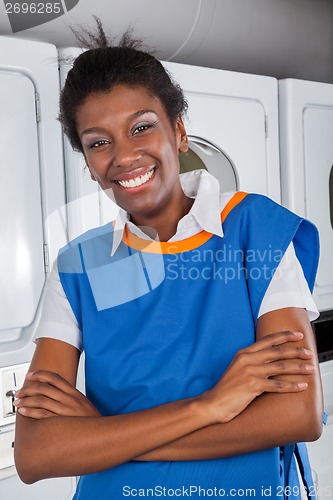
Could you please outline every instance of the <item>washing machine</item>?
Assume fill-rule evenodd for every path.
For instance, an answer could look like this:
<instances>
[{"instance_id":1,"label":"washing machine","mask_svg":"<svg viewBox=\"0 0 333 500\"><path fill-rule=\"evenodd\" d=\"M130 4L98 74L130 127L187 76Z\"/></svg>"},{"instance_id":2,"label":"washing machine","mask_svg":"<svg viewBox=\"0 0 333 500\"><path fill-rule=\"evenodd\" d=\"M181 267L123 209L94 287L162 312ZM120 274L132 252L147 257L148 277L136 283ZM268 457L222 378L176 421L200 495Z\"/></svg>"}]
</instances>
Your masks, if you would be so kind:
<instances>
[{"instance_id":1,"label":"washing machine","mask_svg":"<svg viewBox=\"0 0 333 500\"><path fill-rule=\"evenodd\" d=\"M275 78L226 71L167 62L163 64L183 89L189 105L188 113L185 123L189 138L189 152L180 156L181 172L199 168L206 169L218 178L222 191L242 190L264 194L279 202L281 201L279 163L277 82ZM73 152L65 139L65 163L67 183L69 234L71 238L94 226L107 222L116 216L117 208L99 189L96 183L91 182L89 174L80 155ZM81 50L76 48L60 49L61 69L62 84L70 67L68 61L80 54Z\"/></svg>"},{"instance_id":2,"label":"washing machine","mask_svg":"<svg viewBox=\"0 0 333 500\"><path fill-rule=\"evenodd\" d=\"M321 244L321 252L314 292L314 296L317 306L321 313L319 318L312 324L316 337L323 384L325 409L328 419L321 438L316 443L309 443L308 447L318 492L318 499L333 496L333 264L332 260L333 248L333 85L299 80L287 79L279 82L279 113L281 169L282 203L290 209L314 222L319 229Z\"/></svg>"},{"instance_id":3,"label":"washing machine","mask_svg":"<svg viewBox=\"0 0 333 500\"><path fill-rule=\"evenodd\" d=\"M62 499L72 498L76 482L75 478L52 479L27 486L19 480L14 466L13 452L15 413L10 392L21 386L33 352L32 338L39 318L40 304L50 260L55 258L60 244L55 227L51 227L50 214L57 212L64 216L65 197L61 129L55 118L57 114L59 87L57 53L54 46L43 43L0 37L0 119L1 127L0 150L1 159L0 180L0 283L0 492L0 497L4 499L23 498L27 500Z\"/></svg>"}]
</instances>

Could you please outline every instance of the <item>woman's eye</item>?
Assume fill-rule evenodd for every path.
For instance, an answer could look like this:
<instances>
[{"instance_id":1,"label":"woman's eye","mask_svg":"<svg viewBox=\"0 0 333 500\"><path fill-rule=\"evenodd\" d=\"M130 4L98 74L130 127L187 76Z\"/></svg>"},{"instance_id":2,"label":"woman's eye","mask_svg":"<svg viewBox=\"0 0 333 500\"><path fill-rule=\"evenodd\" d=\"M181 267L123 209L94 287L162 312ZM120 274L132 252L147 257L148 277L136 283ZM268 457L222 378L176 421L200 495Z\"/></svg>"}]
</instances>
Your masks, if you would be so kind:
<instances>
[{"instance_id":1,"label":"woman's eye","mask_svg":"<svg viewBox=\"0 0 333 500\"><path fill-rule=\"evenodd\" d=\"M138 133L144 132L144 131L149 129L149 128L153 127L153 124L139 124L133 131L133 135L136 135Z\"/></svg>"},{"instance_id":2,"label":"woman's eye","mask_svg":"<svg viewBox=\"0 0 333 500\"><path fill-rule=\"evenodd\" d=\"M109 143L110 142L104 139L102 139L100 140L95 141L90 144L89 143L89 148L95 148L101 146L102 146Z\"/></svg>"}]
</instances>

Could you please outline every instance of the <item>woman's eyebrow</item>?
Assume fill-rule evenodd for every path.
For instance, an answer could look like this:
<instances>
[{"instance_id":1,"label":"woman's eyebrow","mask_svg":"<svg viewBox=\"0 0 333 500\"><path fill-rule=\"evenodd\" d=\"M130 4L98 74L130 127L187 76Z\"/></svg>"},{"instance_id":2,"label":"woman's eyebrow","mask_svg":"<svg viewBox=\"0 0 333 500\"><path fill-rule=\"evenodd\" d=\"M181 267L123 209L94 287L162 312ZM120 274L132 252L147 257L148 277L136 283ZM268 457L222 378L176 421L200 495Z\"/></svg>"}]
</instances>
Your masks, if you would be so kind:
<instances>
[{"instance_id":1,"label":"woman's eyebrow","mask_svg":"<svg viewBox=\"0 0 333 500\"><path fill-rule=\"evenodd\" d=\"M129 121L140 117L146 114L151 113L155 114L156 117L157 115L156 111L149 109L141 109L143 110L139 110L128 116ZM93 133L102 133L103 129L99 127L92 127L81 132L80 137Z\"/></svg>"},{"instance_id":2,"label":"woman's eyebrow","mask_svg":"<svg viewBox=\"0 0 333 500\"><path fill-rule=\"evenodd\" d=\"M152 113L156 115L157 117L157 115L156 111L149 109L144 109L137 111L134 113L130 115L129 116L130 121L132 119L138 118L145 114L150 113Z\"/></svg>"},{"instance_id":3,"label":"woman's eyebrow","mask_svg":"<svg viewBox=\"0 0 333 500\"><path fill-rule=\"evenodd\" d=\"M82 135L87 135L95 133L103 133L104 131L105 130L99 127L92 127L84 130L80 133L80 137L84 136Z\"/></svg>"}]
</instances>

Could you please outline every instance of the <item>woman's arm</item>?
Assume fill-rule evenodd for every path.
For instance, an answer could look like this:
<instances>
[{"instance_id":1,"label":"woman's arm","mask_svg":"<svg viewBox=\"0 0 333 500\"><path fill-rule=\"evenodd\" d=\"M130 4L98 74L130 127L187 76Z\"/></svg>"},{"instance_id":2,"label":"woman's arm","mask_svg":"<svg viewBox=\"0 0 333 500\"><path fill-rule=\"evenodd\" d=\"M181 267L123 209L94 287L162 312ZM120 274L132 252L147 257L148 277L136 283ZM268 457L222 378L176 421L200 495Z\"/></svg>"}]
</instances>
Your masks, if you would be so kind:
<instances>
[{"instance_id":1,"label":"woman's arm","mask_svg":"<svg viewBox=\"0 0 333 500\"><path fill-rule=\"evenodd\" d=\"M167 444L207 426L229 421L244 409L253 399L264 391L283 392L299 392L305 389L304 385L291 381L277 381L270 379L272 375L284 373L285 369L298 380L300 373L302 381L306 378L304 366L312 356L291 344L298 343L299 337L290 332L270 336L239 352L228 369L216 386L198 397L177 401L142 411L108 417L95 416L99 413L74 387L79 355L78 349L61 341L41 338L38 342L31 368L35 373L26 379L24 386L18 393L18 410L14 451L18 473L24 482L31 483L41 478L92 473L112 467ZM282 357L285 367L279 364Z\"/></svg>"},{"instance_id":2,"label":"woman's arm","mask_svg":"<svg viewBox=\"0 0 333 500\"><path fill-rule=\"evenodd\" d=\"M323 404L321 383L317 355L310 361L315 367L315 372L307 376L308 388L300 393L288 393L282 394L266 393L257 398L242 412L235 418L227 423L210 426L190 434L163 447L137 458L139 460L193 460L219 458L240 454L302 441L313 441L320 437L322 430ZM270 333L285 330L302 331L305 337L297 344L316 352L314 336L305 310L296 308L286 308L264 314L259 318L257 328L257 339L260 340ZM284 380L305 380L303 376L284 375Z\"/></svg>"},{"instance_id":3,"label":"woman's arm","mask_svg":"<svg viewBox=\"0 0 333 500\"><path fill-rule=\"evenodd\" d=\"M40 413L38 419L29 418L18 412L17 417L14 449L16 466L21 479L28 484L43 478L70 475L78 475L90 473L109 468L129 460L137 455L178 438L207 424L209 420L197 401L192 399L177 402L135 413L110 417L101 417L97 411L84 396L74 389L79 357L79 352L75 347L60 341L43 338L38 341L30 371L38 369L41 377L39 382L31 382L31 378L27 377L24 386L18 393L22 401L33 400L34 410ZM69 392L68 387L72 389L73 394L70 400L78 399L79 405L68 405ZM88 416L58 416L51 411L55 403L58 415L69 415L73 412L77 415L85 414ZM32 387L38 396L25 398L25 390L29 391ZM56 388L59 383L62 401L57 401ZM48 383L50 372L54 381L54 385ZM19 402L17 410L22 411ZM58 407L64 408L63 412ZM29 414L29 406L26 414Z\"/></svg>"}]
</instances>

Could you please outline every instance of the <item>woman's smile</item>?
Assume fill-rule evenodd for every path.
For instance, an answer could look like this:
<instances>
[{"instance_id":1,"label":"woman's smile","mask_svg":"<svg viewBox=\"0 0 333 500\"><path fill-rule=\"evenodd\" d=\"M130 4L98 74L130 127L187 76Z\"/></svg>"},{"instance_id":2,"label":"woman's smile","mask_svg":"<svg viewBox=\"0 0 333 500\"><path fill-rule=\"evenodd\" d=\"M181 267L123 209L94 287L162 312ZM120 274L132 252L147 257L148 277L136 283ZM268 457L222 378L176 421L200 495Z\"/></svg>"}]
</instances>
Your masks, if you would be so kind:
<instances>
[{"instance_id":1,"label":"woman's smile","mask_svg":"<svg viewBox=\"0 0 333 500\"><path fill-rule=\"evenodd\" d=\"M136 169L130 172L121 174L118 178L114 179L114 182L122 187L122 188L130 190L130 191L139 187L145 186L153 179L156 168L154 166L147 169Z\"/></svg>"}]
</instances>

